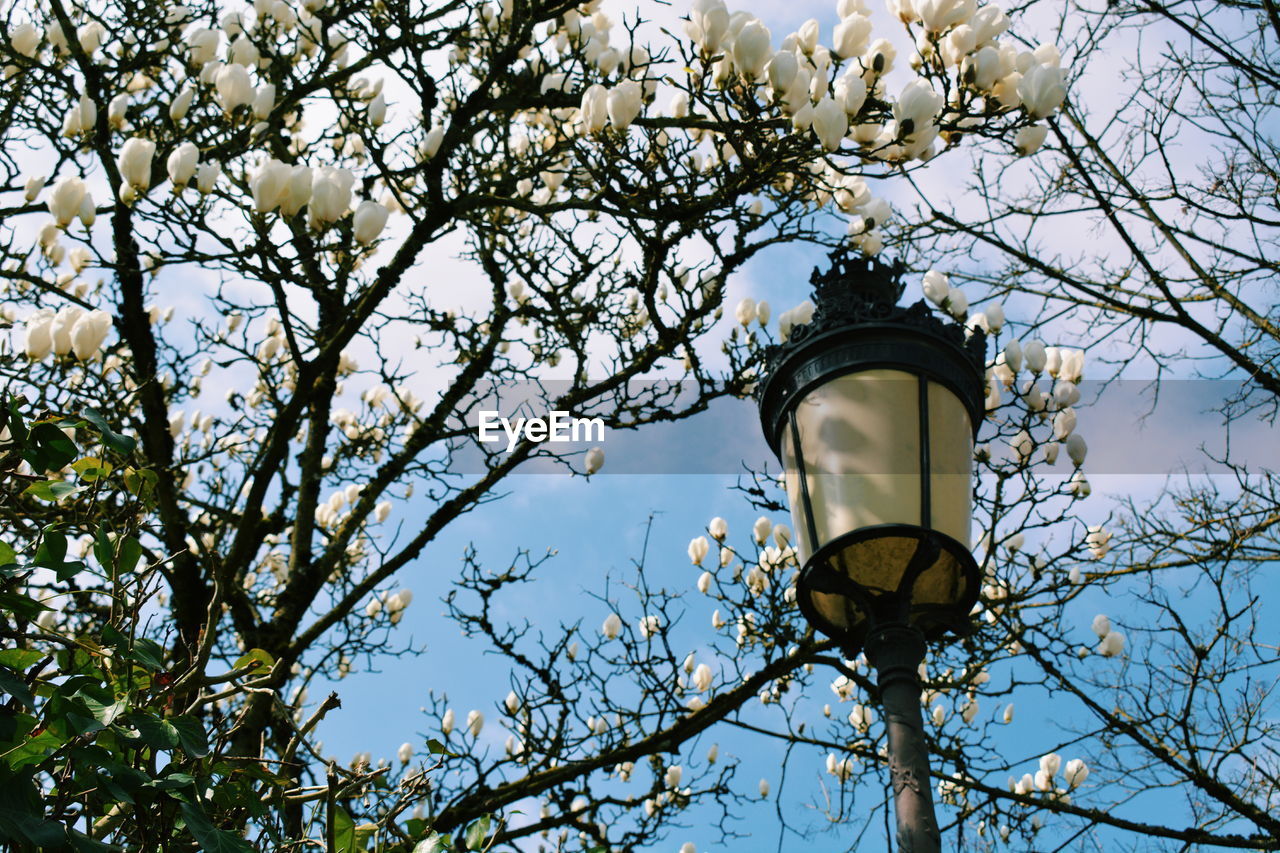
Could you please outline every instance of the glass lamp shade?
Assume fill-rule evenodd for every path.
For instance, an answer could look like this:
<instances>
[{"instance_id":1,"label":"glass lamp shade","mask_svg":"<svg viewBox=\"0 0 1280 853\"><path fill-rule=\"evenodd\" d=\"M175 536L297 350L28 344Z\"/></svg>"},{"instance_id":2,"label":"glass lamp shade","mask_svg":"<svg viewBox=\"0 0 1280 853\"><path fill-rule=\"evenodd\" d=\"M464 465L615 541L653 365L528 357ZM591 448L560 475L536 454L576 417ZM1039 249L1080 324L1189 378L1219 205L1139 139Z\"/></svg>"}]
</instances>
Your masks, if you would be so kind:
<instances>
[{"instance_id":1,"label":"glass lamp shade","mask_svg":"<svg viewBox=\"0 0 1280 853\"><path fill-rule=\"evenodd\" d=\"M924 328L864 322L810 337L783 358L768 378L760 403L766 431L783 465L802 569L797 592L798 605L813 626L849 648L859 647L872 619L906 619L932 639L963 625L978 595L979 573L969 548L972 507L972 452L975 427L982 410L981 375L961 348Z\"/></svg>"}]
</instances>

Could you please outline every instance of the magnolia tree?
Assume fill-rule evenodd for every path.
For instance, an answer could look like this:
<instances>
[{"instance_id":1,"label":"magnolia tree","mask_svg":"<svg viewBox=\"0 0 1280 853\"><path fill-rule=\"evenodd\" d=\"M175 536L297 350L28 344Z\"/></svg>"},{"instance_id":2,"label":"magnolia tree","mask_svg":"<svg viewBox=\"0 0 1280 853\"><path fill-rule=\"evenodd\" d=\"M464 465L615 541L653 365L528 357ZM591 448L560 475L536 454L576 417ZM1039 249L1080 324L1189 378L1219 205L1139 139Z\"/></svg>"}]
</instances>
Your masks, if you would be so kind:
<instances>
[{"instance_id":1,"label":"magnolia tree","mask_svg":"<svg viewBox=\"0 0 1280 853\"><path fill-rule=\"evenodd\" d=\"M1033 849L1081 848L1091 833L1105 849L1276 849L1280 844L1275 685L1280 677L1280 657L1263 608L1278 591L1266 568L1274 562L1278 502L1273 437L1248 439L1251 421L1273 422L1279 389L1276 291L1280 237L1275 172L1280 20L1274 4L1122 3L1082 3L1080 13L1064 17L1058 4L1029 3L1026 15L1056 25L1056 40L1079 73L1061 110L1044 123L1047 149L1018 168L997 173L988 159L998 148L980 144L964 185L911 178L919 215L904 215L886 241L924 270L926 295L941 303L956 284L989 298L970 321L988 323L986 305L1007 304L1011 318L989 372L994 433L986 449L997 461L986 481L992 549L983 616L1009 663L982 691L992 697L977 714L989 720L1007 693L1020 711L1050 702L1044 758L1017 760L987 731L954 755L957 775L979 779L944 783L960 811L987 821L967 838L976 847L1044 825ZM1070 553L1046 523L1042 505L1016 505L1054 443L1010 415L1025 408L1044 411L1042 429L1064 416L1080 367L1036 340L1064 340L1088 350L1091 379L1120 381L1099 399L1147 411L1166 396L1221 411L1220 430L1192 437L1206 446L1201 457L1219 476L1169 478L1154 498L1128 499L1081 514L1082 549ZM1160 417L1177 431L1191 411L1164 410ZM990 790L1006 772L1013 797ZM1066 761L1082 758L1088 781ZM1146 385L1146 398L1120 386Z\"/></svg>"},{"instance_id":2,"label":"magnolia tree","mask_svg":"<svg viewBox=\"0 0 1280 853\"><path fill-rule=\"evenodd\" d=\"M686 814L706 814L723 829L783 786L741 779L702 734L726 726L784 740L828 774L827 817L869 830L886 805L876 784L886 759L868 670L807 630L794 608L795 557L774 482L763 476L746 491L770 513L740 537L718 518L688 546L711 632L688 638L672 629L697 603L643 582L601 592L610 613L598 630L502 623L496 608L535 576L536 560L488 568L469 552L449 613L509 659L515 686L495 714L511 733L502 756L477 748L486 715L435 701L431 742L405 745L398 766L326 760L313 733L337 698L309 701L306 689L391 652L411 594L398 577L458 517L495 496L506 476L541 458L588 476L607 463L599 449L570 455L526 438L507 451L479 440L474 420L489 394L519 386L541 409L572 411L623 429L686 417L752 385L763 341L783 339L813 311L744 303L720 326L727 279L766 246L802 240L879 252L892 211L866 179L912 173L969 137L1012 155L1033 153L1066 93L1058 49L1016 42L999 7L955 0L892 3L896 28L877 38L860 0L840 0L828 39L815 19L780 39L748 13L700 0L672 35L644 18L665 11L540 2L412 4L259 1L254 4L10 3L4 13L3 287L3 501L0 781L16 794L0 815L0 834L19 847L430 849L457 847L628 849L667 839ZM1089 776L1084 752L1048 743L1035 773L1007 788L999 775L1021 761L999 751L997 698L1019 687L1032 659L1098 706L1088 684L1124 658L1125 635L1102 619L1082 660L1060 620L1107 554L1109 532L1072 521L1088 488L1073 407L1082 359L1030 341L1006 346L990 377L990 443L1013 442L1015 457L985 451L979 522L989 532L981 629L930 662L926 698L950 833L983 845L1035 833L1039 811L1169 836L1158 823L1125 820L1075 794ZM969 317L964 294L933 273L925 291L951 314L1000 333L998 309ZM1060 442L1076 471L1069 480L1036 473ZM1006 403L1000 392L1026 376L1055 379ZM1051 550L1026 549L1024 529L1058 531ZM800 700L830 686L836 693L825 710ZM656 376L685 380L679 387L634 382ZM1195 832L1229 834L1216 816Z\"/></svg>"}]
</instances>

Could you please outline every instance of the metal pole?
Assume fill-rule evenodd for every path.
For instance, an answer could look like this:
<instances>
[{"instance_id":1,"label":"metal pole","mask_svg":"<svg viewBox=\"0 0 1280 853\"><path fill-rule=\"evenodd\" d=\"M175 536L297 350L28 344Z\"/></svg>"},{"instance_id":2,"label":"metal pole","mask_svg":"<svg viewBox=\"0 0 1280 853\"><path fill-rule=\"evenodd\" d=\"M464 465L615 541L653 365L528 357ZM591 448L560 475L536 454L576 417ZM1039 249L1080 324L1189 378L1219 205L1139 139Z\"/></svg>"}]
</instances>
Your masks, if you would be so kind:
<instances>
[{"instance_id":1,"label":"metal pole","mask_svg":"<svg viewBox=\"0 0 1280 853\"><path fill-rule=\"evenodd\" d=\"M876 625L870 632L865 645L867 658L877 672L882 705L887 726L890 771L894 794L897 829L897 850L901 853L940 853L940 832L934 810L928 755L925 742L920 699L922 694L917 670L925 655L925 641L919 630L902 622L892 621Z\"/></svg>"}]
</instances>

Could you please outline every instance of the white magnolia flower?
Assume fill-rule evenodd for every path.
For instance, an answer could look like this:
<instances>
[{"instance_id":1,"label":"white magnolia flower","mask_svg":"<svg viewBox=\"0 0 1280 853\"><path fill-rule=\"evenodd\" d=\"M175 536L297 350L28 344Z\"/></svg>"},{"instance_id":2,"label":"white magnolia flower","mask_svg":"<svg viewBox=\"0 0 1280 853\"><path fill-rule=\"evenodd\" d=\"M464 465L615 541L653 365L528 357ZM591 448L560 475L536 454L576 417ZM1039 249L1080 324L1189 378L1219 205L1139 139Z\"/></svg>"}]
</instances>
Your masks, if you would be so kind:
<instances>
[{"instance_id":1,"label":"white magnolia flower","mask_svg":"<svg viewBox=\"0 0 1280 853\"><path fill-rule=\"evenodd\" d=\"M46 203L50 212L59 226L65 228L78 216L86 190L84 182L77 176L65 176L55 183L50 193Z\"/></svg>"},{"instance_id":2,"label":"white magnolia flower","mask_svg":"<svg viewBox=\"0 0 1280 853\"><path fill-rule=\"evenodd\" d=\"M709 543L705 536L700 536L695 538L689 543L687 551L693 565L700 565L707 554L709 549Z\"/></svg>"},{"instance_id":3,"label":"white magnolia flower","mask_svg":"<svg viewBox=\"0 0 1280 853\"><path fill-rule=\"evenodd\" d=\"M194 144L188 141L181 144L173 150L167 160L167 171L170 179L176 189L185 187L194 175L199 163L199 150Z\"/></svg>"},{"instance_id":4,"label":"white magnolia flower","mask_svg":"<svg viewBox=\"0 0 1280 853\"><path fill-rule=\"evenodd\" d=\"M1011 340L1006 345L1003 352L1004 356L1004 361L1010 370L1015 374L1021 370L1023 363L1023 350L1021 344L1016 340Z\"/></svg>"},{"instance_id":5,"label":"white magnolia flower","mask_svg":"<svg viewBox=\"0 0 1280 853\"><path fill-rule=\"evenodd\" d=\"M896 49L892 43L886 39L882 38L873 42L868 48L862 59L863 66L868 69L869 76L883 76L891 71L896 57Z\"/></svg>"},{"instance_id":6,"label":"white magnolia flower","mask_svg":"<svg viewBox=\"0 0 1280 853\"><path fill-rule=\"evenodd\" d=\"M55 312L50 308L43 308L34 312L25 319L25 352L28 358L34 361L39 361L46 357L52 350L52 339L51 332L53 319Z\"/></svg>"},{"instance_id":7,"label":"white magnolia flower","mask_svg":"<svg viewBox=\"0 0 1280 853\"><path fill-rule=\"evenodd\" d=\"M196 91L193 86L187 85L181 91L171 104L168 111L170 118L175 124L182 121L186 116L193 102Z\"/></svg>"},{"instance_id":8,"label":"white magnolia flower","mask_svg":"<svg viewBox=\"0 0 1280 853\"><path fill-rule=\"evenodd\" d=\"M653 614L642 617L638 624L638 628L639 632L644 639L657 634L661 631L661 621L658 615Z\"/></svg>"},{"instance_id":9,"label":"white magnolia flower","mask_svg":"<svg viewBox=\"0 0 1280 853\"><path fill-rule=\"evenodd\" d=\"M723 0L695 0L690 17L691 30L690 35L703 51L708 54L716 52L729 28L730 16Z\"/></svg>"},{"instance_id":10,"label":"white magnolia flower","mask_svg":"<svg viewBox=\"0 0 1280 853\"><path fill-rule=\"evenodd\" d=\"M188 56L190 65L197 68L203 66L207 63L216 59L221 36L217 30L206 28L194 28L187 34L187 42L189 50Z\"/></svg>"},{"instance_id":11,"label":"white magnolia flower","mask_svg":"<svg viewBox=\"0 0 1280 853\"><path fill-rule=\"evenodd\" d=\"M448 736L454 728L455 722L455 712L451 709L447 709L443 715L441 721L441 730L444 735Z\"/></svg>"},{"instance_id":12,"label":"white magnolia flower","mask_svg":"<svg viewBox=\"0 0 1280 853\"><path fill-rule=\"evenodd\" d=\"M1061 766L1061 757L1056 753L1050 753L1041 757L1039 761L1040 769L1051 779L1056 775Z\"/></svg>"},{"instance_id":13,"label":"white magnolia flower","mask_svg":"<svg viewBox=\"0 0 1280 853\"><path fill-rule=\"evenodd\" d=\"M308 219L313 228L336 221L346 213L350 205L354 176L348 169L338 167L324 166L314 170L313 175L311 196L308 206Z\"/></svg>"},{"instance_id":14,"label":"white magnolia flower","mask_svg":"<svg viewBox=\"0 0 1280 853\"><path fill-rule=\"evenodd\" d=\"M770 60L766 68L767 79L776 96L781 96L789 91L796 78L799 68L799 63L794 52L787 50L783 50L775 54Z\"/></svg>"},{"instance_id":15,"label":"white magnolia flower","mask_svg":"<svg viewBox=\"0 0 1280 853\"><path fill-rule=\"evenodd\" d=\"M757 303L756 310L756 320L762 328L768 325L771 314L771 308L768 302L763 300Z\"/></svg>"},{"instance_id":16,"label":"white magnolia flower","mask_svg":"<svg viewBox=\"0 0 1280 853\"><path fill-rule=\"evenodd\" d=\"M830 152L838 149L848 129L848 116L843 105L829 96L824 96L813 109L812 122L812 130L822 146Z\"/></svg>"},{"instance_id":17,"label":"white magnolia flower","mask_svg":"<svg viewBox=\"0 0 1280 853\"><path fill-rule=\"evenodd\" d=\"M139 137L132 137L124 143L117 158L117 166L126 185L140 191L148 189L150 185L152 161L157 147L153 141Z\"/></svg>"},{"instance_id":18,"label":"white magnolia flower","mask_svg":"<svg viewBox=\"0 0 1280 853\"><path fill-rule=\"evenodd\" d=\"M1068 455L1074 465L1078 467L1082 465L1085 460L1087 453L1087 445L1082 436L1078 433L1073 432L1066 439L1065 444Z\"/></svg>"},{"instance_id":19,"label":"white magnolia flower","mask_svg":"<svg viewBox=\"0 0 1280 853\"><path fill-rule=\"evenodd\" d=\"M387 108L385 95L380 91L369 103L366 109L367 118L371 126L376 128L382 125L386 121Z\"/></svg>"},{"instance_id":20,"label":"white magnolia flower","mask_svg":"<svg viewBox=\"0 0 1280 853\"><path fill-rule=\"evenodd\" d=\"M31 23L27 22L17 26L9 34L9 44L15 52L29 58L34 57L42 39L42 34Z\"/></svg>"},{"instance_id":21,"label":"white magnolia flower","mask_svg":"<svg viewBox=\"0 0 1280 853\"><path fill-rule=\"evenodd\" d=\"M1004 723L1011 723L1014 717L1014 705L1011 703L1005 707L1002 717Z\"/></svg>"},{"instance_id":22,"label":"white magnolia flower","mask_svg":"<svg viewBox=\"0 0 1280 853\"><path fill-rule=\"evenodd\" d=\"M580 118L583 132L588 134L597 133L605 128L608 120L608 104L609 94L607 89L601 84L593 84L584 91L580 104Z\"/></svg>"},{"instance_id":23,"label":"white magnolia flower","mask_svg":"<svg viewBox=\"0 0 1280 853\"><path fill-rule=\"evenodd\" d=\"M108 312L96 309L79 316L71 330L71 349L78 360L89 360L97 354L113 325L113 318Z\"/></svg>"},{"instance_id":24,"label":"white magnolia flower","mask_svg":"<svg viewBox=\"0 0 1280 853\"><path fill-rule=\"evenodd\" d=\"M291 172L291 168L287 163L271 158L264 162L250 180L250 186L257 212L264 213L272 210L279 206L286 193Z\"/></svg>"},{"instance_id":25,"label":"white magnolia flower","mask_svg":"<svg viewBox=\"0 0 1280 853\"><path fill-rule=\"evenodd\" d=\"M644 90L639 82L632 80L625 80L607 92L606 110L610 124L616 129L625 131L639 114L643 107Z\"/></svg>"},{"instance_id":26,"label":"white magnolia flower","mask_svg":"<svg viewBox=\"0 0 1280 853\"><path fill-rule=\"evenodd\" d=\"M584 461L584 467L585 473L589 475L595 473L601 469L604 463L604 453L601 447L595 447L587 451Z\"/></svg>"},{"instance_id":27,"label":"white magnolia flower","mask_svg":"<svg viewBox=\"0 0 1280 853\"><path fill-rule=\"evenodd\" d=\"M727 535L728 529L726 520L721 517L715 517L710 522L708 526L708 531L713 538L722 543Z\"/></svg>"},{"instance_id":28,"label":"white magnolia flower","mask_svg":"<svg viewBox=\"0 0 1280 853\"><path fill-rule=\"evenodd\" d=\"M763 545L771 533L773 528L772 522L766 517L762 516L753 524L753 532L755 540L757 544Z\"/></svg>"},{"instance_id":29,"label":"white magnolia flower","mask_svg":"<svg viewBox=\"0 0 1280 853\"><path fill-rule=\"evenodd\" d=\"M1025 344L1023 348L1023 354L1028 370L1034 374L1038 374L1042 373L1045 367L1047 358L1046 348L1043 342L1037 340Z\"/></svg>"},{"instance_id":30,"label":"white magnolia flower","mask_svg":"<svg viewBox=\"0 0 1280 853\"><path fill-rule=\"evenodd\" d=\"M672 765L665 770L664 781L668 788L677 788L680 784L682 777L682 767L679 765Z\"/></svg>"},{"instance_id":31,"label":"white magnolia flower","mask_svg":"<svg viewBox=\"0 0 1280 853\"><path fill-rule=\"evenodd\" d=\"M35 202L46 183L46 176L42 175L37 175L27 179L24 186L24 200L29 203Z\"/></svg>"},{"instance_id":32,"label":"white magnolia flower","mask_svg":"<svg viewBox=\"0 0 1280 853\"><path fill-rule=\"evenodd\" d=\"M504 706L509 713L514 715L518 712L521 706L520 700L516 693L512 690L508 694L504 701Z\"/></svg>"},{"instance_id":33,"label":"white magnolia flower","mask_svg":"<svg viewBox=\"0 0 1280 853\"><path fill-rule=\"evenodd\" d=\"M1099 644L1098 649L1099 654L1105 657L1113 657L1118 656L1123 652L1125 641L1123 633L1116 631L1110 631L1104 636Z\"/></svg>"},{"instance_id":34,"label":"white magnolia flower","mask_svg":"<svg viewBox=\"0 0 1280 853\"><path fill-rule=\"evenodd\" d=\"M924 274L922 281L922 289L926 298L935 305L942 306L951 290L948 277L935 269L931 269Z\"/></svg>"},{"instance_id":35,"label":"white magnolia flower","mask_svg":"<svg viewBox=\"0 0 1280 853\"><path fill-rule=\"evenodd\" d=\"M698 592L705 594L709 593L712 588L712 574L705 570L703 574L698 575Z\"/></svg>"},{"instance_id":36,"label":"white magnolia flower","mask_svg":"<svg viewBox=\"0 0 1280 853\"><path fill-rule=\"evenodd\" d=\"M968 302L966 294L959 288L953 286L949 291L947 297L947 310L954 317L958 319L962 319L966 316L968 308Z\"/></svg>"},{"instance_id":37,"label":"white magnolia flower","mask_svg":"<svg viewBox=\"0 0 1280 853\"><path fill-rule=\"evenodd\" d=\"M605 638L610 640L614 639L619 635L622 625L622 621L617 613L611 613L604 621L602 625L601 631Z\"/></svg>"},{"instance_id":38,"label":"white magnolia flower","mask_svg":"<svg viewBox=\"0 0 1280 853\"><path fill-rule=\"evenodd\" d=\"M1078 416L1073 408L1068 407L1062 409L1056 413L1053 422L1053 429L1055 438L1060 441L1065 441L1074 431L1078 420Z\"/></svg>"},{"instance_id":39,"label":"white magnolia flower","mask_svg":"<svg viewBox=\"0 0 1280 853\"><path fill-rule=\"evenodd\" d=\"M221 174L221 164L216 161L208 161L200 164L197 170L196 179L197 188L201 193L206 195L211 193L217 181Z\"/></svg>"},{"instance_id":40,"label":"white magnolia flower","mask_svg":"<svg viewBox=\"0 0 1280 853\"><path fill-rule=\"evenodd\" d=\"M902 91L893 108L893 115L902 138L908 140L932 127L936 116L943 105L944 99L942 95L934 91L930 83L922 78L917 78L909 83Z\"/></svg>"},{"instance_id":41,"label":"white magnolia flower","mask_svg":"<svg viewBox=\"0 0 1280 853\"><path fill-rule=\"evenodd\" d=\"M466 725L473 737L478 737L483 729L484 721L484 714L478 710L473 710L468 713Z\"/></svg>"},{"instance_id":42,"label":"white magnolia flower","mask_svg":"<svg viewBox=\"0 0 1280 853\"><path fill-rule=\"evenodd\" d=\"M1079 759L1073 759L1067 762L1064 772L1064 777L1069 789L1074 789L1083 783L1089 774L1089 769L1085 763Z\"/></svg>"},{"instance_id":43,"label":"white magnolia flower","mask_svg":"<svg viewBox=\"0 0 1280 853\"><path fill-rule=\"evenodd\" d=\"M941 33L954 26L965 23L974 15L977 7L976 0L914 0L914 11L929 33Z\"/></svg>"},{"instance_id":44,"label":"white magnolia flower","mask_svg":"<svg viewBox=\"0 0 1280 853\"><path fill-rule=\"evenodd\" d=\"M1041 125L1032 125L1021 129L1015 136L1013 143L1014 147L1021 156L1028 156L1035 153L1041 146L1047 137L1048 127Z\"/></svg>"},{"instance_id":45,"label":"white magnolia flower","mask_svg":"<svg viewBox=\"0 0 1280 853\"><path fill-rule=\"evenodd\" d=\"M735 318L739 324L746 328L755 319L756 302L749 297L745 297L739 302L735 310Z\"/></svg>"},{"instance_id":46,"label":"white magnolia flower","mask_svg":"<svg viewBox=\"0 0 1280 853\"><path fill-rule=\"evenodd\" d=\"M77 38L83 51L91 57L99 48L106 33L104 25L97 21L92 21L81 26L77 30Z\"/></svg>"},{"instance_id":47,"label":"white magnolia flower","mask_svg":"<svg viewBox=\"0 0 1280 853\"><path fill-rule=\"evenodd\" d=\"M1041 118L1051 115L1064 101L1066 94L1063 72L1061 68L1055 65L1035 64L1026 70L1018 84L1017 91L1024 107L1032 118Z\"/></svg>"},{"instance_id":48,"label":"white magnolia flower","mask_svg":"<svg viewBox=\"0 0 1280 853\"><path fill-rule=\"evenodd\" d=\"M429 131L421 144L419 149L424 159L428 160L434 157L438 151L442 142L444 134L444 128L441 126L436 126Z\"/></svg>"},{"instance_id":49,"label":"white magnolia flower","mask_svg":"<svg viewBox=\"0 0 1280 853\"><path fill-rule=\"evenodd\" d=\"M407 764L412 760L413 754L413 748L410 742L404 742L397 751L397 756L402 764Z\"/></svg>"},{"instance_id":50,"label":"white magnolia flower","mask_svg":"<svg viewBox=\"0 0 1280 853\"><path fill-rule=\"evenodd\" d=\"M252 103L252 110L256 119L264 120L269 117L275 105L276 97L276 88L273 84L265 83L256 88Z\"/></svg>"},{"instance_id":51,"label":"white magnolia flower","mask_svg":"<svg viewBox=\"0 0 1280 853\"><path fill-rule=\"evenodd\" d=\"M1001 305L997 304L988 307L985 312L989 329L993 333L998 333L1003 326L1005 319L1004 309Z\"/></svg>"},{"instance_id":52,"label":"white magnolia flower","mask_svg":"<svg viewBox=\"0 0 1280 853\"><path fill-rule=\"evenodd\" d=\"M365 200L359 204L353 216L353 236L358 243L367 245L377 238L385 226L389 213L388 209L377 201Z\"/></svg>"},{"instance_id":53,"label":"white magnolia flower","mask_svg":"<svg viewBox=\"0 0 1280 853\"><path fill-rule=\"evenodd\" d=\"M72 332L77 322L85 312L77 306L71 305L61 308L54 316L50 331L54 355L68 355L72 350Z\"/></svg>"},{"instance_id":54,"label":"white magnolia flower","mask_svg":"<svg viewBox=\"0 0 1280 853\"><path fill-rule=\"evenodd\" d=\"M240 106L251 103L256 95L245 66L235 61L223 66L216 74L214 82L218 100L225 112L230 113Z\"/></svg>"},{"instance_id":55,"label":"white magnolia flower","mask_svg":"<svg viewBox=\"0 0 1280 853\"><path fill-rule=\"evenodd\" d=\"M1062 348L1053 346L1050 346L1046 348L1046 365L1045 370L1050 376L1057 377L1060 371L1062 360Z\"/></svg>"},{"instance_id":56,"label":"white magnolia flower","mask_svg":"<svg viewBox=\"0 0 1280 853\"><path fill-rule=\"evenodd\" d=\"M108 122L112 128L118 130L123 129L130 100L130 95L127 91L117 95L110 100L108 107Z\"/></svg>"},{"instance_id":57,"label":"white magnolia flower","mask_svg":"<svg viewBox=\"0 0 1280 853\"><path fill-rule=\"evenodd\" d=\"M734 63L739 72L750 82L760 78L771 57L771 33L758 19L752 19L742 26L735 38L732 52Z\"/></svg>"},{"instance_id":58,"label":"white magnolia flower","mask_svg":"<svg viewBox=\"0 0 1280 853\"><path fill-rule=\"evenodd\" d=\"M681 847L679 853L696 853L696 847L693 842L685 842Z\"/></svg>"}]
</instances>

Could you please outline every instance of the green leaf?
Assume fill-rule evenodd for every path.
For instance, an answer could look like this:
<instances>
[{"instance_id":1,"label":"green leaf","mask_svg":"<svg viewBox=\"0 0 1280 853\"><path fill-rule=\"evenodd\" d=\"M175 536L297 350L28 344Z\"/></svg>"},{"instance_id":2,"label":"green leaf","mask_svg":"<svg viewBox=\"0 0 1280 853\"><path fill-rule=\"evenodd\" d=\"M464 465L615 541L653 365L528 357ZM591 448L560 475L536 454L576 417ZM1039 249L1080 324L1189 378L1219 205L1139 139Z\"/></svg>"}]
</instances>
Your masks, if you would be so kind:
<instances>
[{"instance_id":1,"label":"green leaf","mask_svg":"<svg viewBox=\"0 0 1280 853\"><path fill-rule=\"evenodd\" d=\"M196 781L195 777L185 773L174 772L169 774L162 779L146 781L146 786L154 788L158 790L172 790L189 788L195 785Z\"/></svg>"},{"instance_id":2,"label":"green leaf","mask_svg":"<svg viewBox=\"0 0 1280 853\"><path fill-rule=\"evenodd\" d=\"M472 823L468 828L464 837L464 842L467 849L472 850L479 850L483 849L485 838L487 837L491 823L491 816L485 815Z\"/></svg>"},{"instance_id":3,"label":"green leaf","mask_svg":"<svg viewBox=\"0 0 1280 853\"><path fill-rule=\"evenodd\" d=\"M344 809L335 805L333 818L334 830L334 853L354 853L357 849L357 836L354 822Z\"/></svg>"},{"instance_id":4,"label":"green leaf","mask_svg":"<svg viewBox=\"0 0 1280 853\"><path fill-rule=\"evenodd\" d=\"M8 543L0 542L0 566L7 566L16 564L17 553Z\"/></svg>"},{"instance_id":5,"label":"green leaf","mask_svg":"<svg viewBox=\"0 0 1280 853\"><path fill-rule=\"evenodd\" d=\"M55 835L49 831L51 826L62 830L59 825L43 819L40 791L33 781L34 771L24 770L13 772L0 765L0 789L5 795L0 796L0 839L19 843L6 845L5 849L20 849L24 841L38 848L43 845L58 847L65 841L65 835Z\"/></svg>"},{"instance_id":6,"label":"green leaf","mask_svg":"<svg viewBox=\"0 0 1280 853\"><path fill-rule=\"evenodd\" d=\"M158 478L155 472L149 469L138 469L128 466L124 471L124 481L126 490L144 504L152 503Z\"/></svg>"},{"instance_id":7,"label":"green leaf","mask_svg":"<svg viewBox=\"0 0 1280 853\"><path fill-rule=\"evenodd\" d=\"M205 853L254 853L254 848L242 838L232 833L215 828L197 804L180 801L179 805L188 829Z\"/></svg>"},{"instance_id":8,"label":"green leaf","mask_svg":"<svg viewBox=\"0 0 1280 853\"><path fill-rule=\"evenodd\" d=\"M193 717L185 716L179 716L168 719L168 721L176 731L179 743L183 751L193 758L199 759L209 755L208 737L201 723Z\"/></svg>"},{"instance_id":9,"label":"green leaf","mask_svg":"<svg viewBox=\"0 0 1280 853\"><path fill-rule=\"evenodd\" d=\"M68 465L76 459L79 453L75 443L53 422L45 421L36 424L31 428L23 455L30 464L33 470L39 473L59 470Z\"/></svg>"},{"instance_id":10,"label":"green leaf","mask_svg":"<svg viewBox=\"0 0 1280 853\"><path fill-rule=\"evenodd\" d=\"M274 666L275 661L271 654L260 648L254 648L249 651L236 660L232 669L240 669L256 661L258 662L258 667L254 672L260 675L269 671Z\"/></svg>"},{"instance_id":11,"label":"green leaf","mask_svg":"<svg viewBox=\"0 0 1280 853\"><path fill-rule=\"evenodd\" d=\"M128 710L128 697L116 697L110 689L100 684L92 683L84 683L74 694L75 698L82 702L95 719L104 725L110 725L122 714Z\"/></svg>"},{"instance_id":12,"label":"green leaf","mask_svg":"<svg viewBox=\"0 0 1280 853\"><path fill-rule=\"evenodd\" d=\"M154 641L144 637L135 638L133 649L129 655L132 659L151 671L160 671L164 669L164 662L165 652L164 648Z\"/></svg>"},{"instance_id":13,"label":"green leaf","mask_svg":"<svg viewBox=\"0 0 1280 853\"><path fill-rule=\"evenodd\" d=\"M35 699L26 683L18 673L5 666L0 666L0 690L19 700L30 708L36 709Z\"/></svg>"},{"instance_id":14,"label":"green leaf","mask_svg":"<svg viewBox=\"0 0 1280 853\"><path fill-rule=\"evenodd\" d=\"M22 492L40 499L52 502L58 502L67 497L80 492L81 488L64 481L47 480L31 484Z\"/></svg>"},{"instance_id":15,"label":"green leaf","mask_svg":"<svg viewBox=\"0 0 1280 853\"><path fill-rule=\"evenodd\" d=\"M25 670L46 656L38 650L24 649L5 649L0 651L0 665L19 671Z\"/></svg>"},{"instance_id":16,"label":"green leaf","mask_svg":"<svg viewBox=\"0 0 1280 853\"><path fill-rule=\"evenodd\" d=\"M450 757L457 757L456 753L451 752L445 747L443 743L436 739L429 739L426 743L429 754L442 755Z\"/></svg>"},{"instance_id":17,"label":"green leaf","mask_svg":"<svg viewBox=\"0 0 1280 853\"><path fill-rule=\"evenodd\" d=\"M34 621L41 613L52 609L52 608L28 596L11 593L0 592L0 612L9 611L27 621Z\"/></svg>"},{"instance_id":18,"label":"green leaf","mask_svg":"<svg viewBox=\"0 0 1280 853\"><path fill-rule=\"evenodd\" d=\"M115 432L109 425L103 415L93 408L85 408L82 413L82 417L89 423L95 427L102 437L103 443L108 447L123 455L129 455L135 451L137 444L136 439Z\"/></svg>"},{"instance_id":19,"label":"green leaf","mask_svg":"<svg viewBox=\"0 0 1280 853\"><path fill-rule=\"evenodd\" d=\"M40 764L46 758L48 751L56 749L64 744L67 739L59 735L51 728L42 729L36 729L29 733L21 745L6 752L3 759L11 769L17 770L27 766Z\"/></svg>"},{"instance_id":20,"label":"green leaf","mask_svg":"<svg viewBox=\"0 0 1280 853\"><path fill-rule=\"evenodd\" d=\"M171 750L177 747L179 740L178 733L175 727L167 721L144 713L138 713L128 716L128 723L139 732L138 737L146 744L156 749Z\"/></svg>"},{"instance_id":21,"label":"green leaf","mask_svg":"<svg viewBox=\"0 0 1280 853\"><path fill-rule=\"evenodd\" d=\"M448 836L442 836L437 833L432 832L429 836L417 843L414 848L412 853L442 853L449 850Z\"/></svg>"},{"instance_id":22,"label":"green leaf","mask_svg":"<svg viewBox=\"0 0 1280 853\"><path fill-rule=\"evenodd\" d=\"M115 468L109 463L96 457L83 457L71 464L72 470L76 472L82 482L94 482L108 476Z\"/></svg>"},{"instance_id":23,"label":"green leaf","mask_svg":"<svg viewBox=\"0 0 1280 853\"><path fill-rule=\"evenodd\" d=\"M83 569L85 565L80 561L65 561L67 546L66 537L56 525L49 525L43 529L40 544L34 556L32 565L48 568L54 571L60 581L64 581Z\"/></svg>"}]
</instances>

